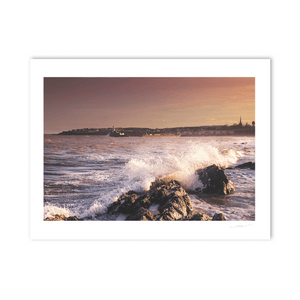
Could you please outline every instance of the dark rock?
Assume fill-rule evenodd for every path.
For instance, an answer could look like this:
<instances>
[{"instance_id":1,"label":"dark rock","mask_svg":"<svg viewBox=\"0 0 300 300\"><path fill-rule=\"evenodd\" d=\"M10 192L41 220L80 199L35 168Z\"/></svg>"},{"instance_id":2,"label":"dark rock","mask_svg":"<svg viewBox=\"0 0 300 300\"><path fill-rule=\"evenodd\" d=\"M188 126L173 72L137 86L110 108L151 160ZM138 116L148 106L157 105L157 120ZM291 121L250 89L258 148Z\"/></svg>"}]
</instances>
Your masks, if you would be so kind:
<instances>
[{"instance_id":1,"label":"dark rock","mask_svg":"<svg viewBox=\"0 0 300 300\"><path fill-rule=\"evenodd\" d=\"M133 204L134 204L136 199L137 199L137 195L135 192L131 191L130 191L118 198L118 200L111 204L107 209L108 213L121 213L128 214L132 212Z\"/></svg>"},{"instance_id":2,"label":"dark rock","mask_svg":"<svg viewBox=\"0 0 300 300\"><path fill-rule=\"evenodd\" d=\"M78 218L74 216L67 217L63 215L59 215L57 214L55 215L54 215L50 217L45 218L44 221L78 221Z\"/></svg>"},{"instance_id":3,"label":"dark rock","mask_svg":"<svg viewBox=\"0 0 300 300\"><path fill-rule=\"evenodd\" d=\"M163 220L181 220L191 215L192 211L192 204L190 198L186 192L181 186L179 182L175 180L164 180L160 179L152 183L149 191L145 194L137 198L137 194L135 192L131 191L123 195L115 202L110 205L107 210L109 214L119 214L117 213L130 214L125 220L152 220L156 219ZM154 217L148 209L153 205L159 206L158 207Z\"/></svg>"},{"instance_id":4,"label":"dark rock","mask_svg":"<svg viewBox=\"0 0 300 300\"><path fill-rule=\"evenodd\" d=\"M132 205L132 210L135 211L142 207L148 209L151 205L152 204L150 200L151 196L147 194L142 196L141 196L135 200L133 207Z\"/></svg>"},{"instance_id":5,"label":"dark rock","mask_svg":"<svg viewBox=\"0 0 300 300\"><path fill-rule=\"evenodd\" d=\"M225 175L224 170L224 169L214 165L209 166L209 167L202 169L196 171L200 179L205 187L202 190L202 192L207 193L216 193L222 195L226 195L234 192L235 188L231 180Z\"/></svg>"},{"instance_id":6,"label":"dark rock","mask_svg":"<svg viewBox=\"0 0 300 300\"><path fill-rule=\"evenodd\" d=\"M66 221L78 221L78 218L74 216L71 216L67 218Z\"/></svg>"},{"instance_id":7,"label":"dark rock","mask_svg":"<svg viewBox=\"0 0 300 300\"><path fill-rule=\"evenodd\" d=\"M252 162L246 162L248 163L241 164L237 166L233 167L229 167L226 169L250 169L255 170L255 161L254 163Z\"/></svg>"},{"instance_id":8,"label":"dark rock","mask_svg":"<svg viewBox=\"0 0 300 300\"><path fill-rule=\"evenodd\" d=\"M132 214L127 217L126 220L134 220L147 221L154 220L154 218L151 212L148 210L142 207L139 208L139 209Z\"/></svg>"},{"instance_id":9,"label":"dark rock","mask_svg":"<svg viewBox=\"0 0 300 300\"><path fill-rule=\"evenodd\" d=\"M168 190L169 190L175 187L180 186L180 183L176 180L171 180L159 179L155 181L151 184L150 190L154 191L159 189L164 188Z\"/></svg>"},{"instance_id":10,"label":"dark rock","mask_svg":"<svg viewBox=\"0 0 300 300\"><path fill-rule=\"evenodd\" d=\"M150 199L151 203L161 204L165 203L166 200L169 193L168 187L164 186L158 188L154 188L152 191L151 189L151 195L150 193L151 198Z\"/></svg>"},{"instance_id":11,"label":"dark rock","mask_svg":"<svg viewBox=\"0 0 300 300\"><path fill-rule=\"evenodd\" d=\"M211 218L207 215L203 213L197 213L193 215L190 219L190 220L205 221L211 221Z\"/></svg>"},{"instance_id":12,"label":"dark rock","mask_svg":"<svg viewBox=\"0 0 300 300\"><path fill-rule=\"evenodd\" d=\"M44 221L64 221L66 217L65 216L56 214L57 215L54 215L50 217L45 218Z\"/></svg>"},{"instance_id":13,"label":"dark rock","mask_svg":"<svg viewBox=\"0 0 300 300\"><path fill-rule=\"evenodd\" d=\"M190 198L186 192L181 186L179 183L176 183L176 186L173 185L170 191L170 193L166 198L165 203L159 207L160 216L160 220L179 220L184 218L191 214L192 210L193 210L192 205Z\"/></svg>"},{"instance_id":14,"label":"dark rock","mask_svg":"<svg viewBox=\"0 0 300 300\"><path fill-rule=\"evenodd\" d=\"M226 220L225 216L221 213L217 214L218 213L214 214L213 219L212 217L212 221L226 221Z\"/></svg>"},{"instance_id":15,"label":"dark rock","mask_svg":"<svg viewBox=\"0 0 300 300\"><path fill-rule=\"evenodd\" d=\"M124 200L121 204L118 209L118 213L128 214L132 212L133 204L135 203L136 195L134 196L130 196L124 199Z\"/></svg>"},{"instance_id":16,"label":"dark rock","mask_svg":"<svg viewBox=\"0 0 300 300\"><path fill-rule=\"evenodd\" d=\"M249 162L242 164L235 167L236 168L240 169L244 169L248 168L254 170L255 170L255 161L254 163L252 162Z\"/></svg>"}]
</instances>

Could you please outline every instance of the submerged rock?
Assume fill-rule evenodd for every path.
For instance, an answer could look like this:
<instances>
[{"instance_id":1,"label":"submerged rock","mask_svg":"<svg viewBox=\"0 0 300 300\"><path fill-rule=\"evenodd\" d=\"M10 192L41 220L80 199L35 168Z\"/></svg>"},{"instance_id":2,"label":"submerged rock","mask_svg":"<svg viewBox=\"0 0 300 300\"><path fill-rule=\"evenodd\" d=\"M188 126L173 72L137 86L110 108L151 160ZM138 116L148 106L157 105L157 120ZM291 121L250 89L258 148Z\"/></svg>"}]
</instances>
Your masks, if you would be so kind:
<instances>
[{"instance_id":1,"label":"submerged rock","mask_svg":"<svg viewBox=\"0 0 300 300\"><path fill-rule=\"evenodd\" d=\"M232 182L226 175L224 172L224 169L215 165L211 165L211 166L196 171L197 174L202 183L203 183L204 187L201 192L208 193L216 193L222 195L226 195L234 192L235 188Z\"/></svg>"}]
</instances>

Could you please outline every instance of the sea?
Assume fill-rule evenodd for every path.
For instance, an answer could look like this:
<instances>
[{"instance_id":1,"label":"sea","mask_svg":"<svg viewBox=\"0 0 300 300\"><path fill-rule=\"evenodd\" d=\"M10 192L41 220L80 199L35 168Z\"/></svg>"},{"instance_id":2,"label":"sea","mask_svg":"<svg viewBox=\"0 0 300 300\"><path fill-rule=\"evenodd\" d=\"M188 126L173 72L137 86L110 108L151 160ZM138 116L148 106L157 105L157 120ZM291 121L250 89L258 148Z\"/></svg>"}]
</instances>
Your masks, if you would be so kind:
<instances>
[{"instance_id":1,"label":"sea","mask_svg":"<svg viewBox=\"0 0 300 300\"><path fill-rule=\"evenodd\" d=\"M245 169L234 169L233 167L246 162L255 162L255 136L227 136L187 137L172 136L150 137L114 137L95 135L88 136L82 135L46 135L44 137L44 218L50 217L57 214L67 216L74 216L89 221L107 220L104 217L108 206L115 201L123 194L130 190L142 193L149 189L153 181L160 178L177 179L190 196L194 209L201 210L211 217L216 213L223 213L228 221L255 220L255 170ZM202 185L195 173L197 169L203 168L215 164L225 169L226 174L235 186L235 193L228 195L204 195L197 192ZM120 221L126 218L118 216L115 220Z\"/></svg>"}]
</instances>

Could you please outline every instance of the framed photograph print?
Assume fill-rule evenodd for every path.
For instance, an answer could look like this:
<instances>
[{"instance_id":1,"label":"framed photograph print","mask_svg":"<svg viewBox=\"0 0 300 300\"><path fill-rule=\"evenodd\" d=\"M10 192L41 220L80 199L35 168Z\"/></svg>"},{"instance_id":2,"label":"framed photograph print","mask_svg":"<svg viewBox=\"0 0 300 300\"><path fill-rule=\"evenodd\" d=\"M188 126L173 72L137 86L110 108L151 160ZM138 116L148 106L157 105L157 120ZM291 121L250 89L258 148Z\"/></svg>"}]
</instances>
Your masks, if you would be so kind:
<instances>
[{"instance_id":1,"label":"framed photograph print","mask_svg":"<svg viewBox=\"0 0 300 300\"><path fill-rule=\"evenodd\" d=\"M270 239L270 59L31 59L30 65L30 239L80 240L151 240Z\"/></svg>"}]
</instances>

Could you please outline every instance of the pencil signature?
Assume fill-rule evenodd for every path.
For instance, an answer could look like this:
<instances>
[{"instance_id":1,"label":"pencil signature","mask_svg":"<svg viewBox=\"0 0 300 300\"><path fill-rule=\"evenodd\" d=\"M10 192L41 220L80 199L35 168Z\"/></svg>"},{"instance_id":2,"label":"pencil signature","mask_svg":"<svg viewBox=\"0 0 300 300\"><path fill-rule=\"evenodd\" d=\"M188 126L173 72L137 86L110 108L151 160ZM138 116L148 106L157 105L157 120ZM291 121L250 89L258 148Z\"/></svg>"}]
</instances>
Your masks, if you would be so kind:
<instances>
[{"instance_id":1,"label":"pencil signature","mask_svg":"<svg viewBox=\"0 0 300 300\"><path fill-rule=\"evenodd\" d=\"M232 228L244 227L248 226L252 226L252 224L249 224L245 225L237 225L229 226Z\"/></svg>"}]
</instances>

